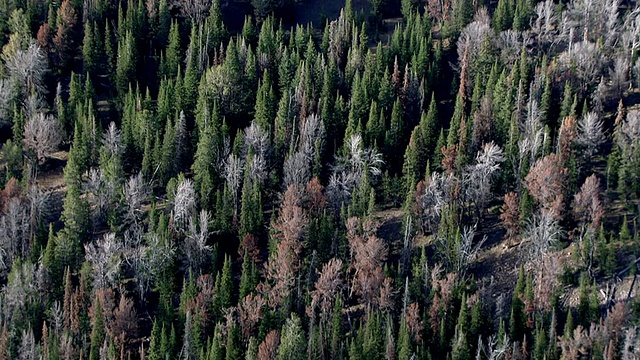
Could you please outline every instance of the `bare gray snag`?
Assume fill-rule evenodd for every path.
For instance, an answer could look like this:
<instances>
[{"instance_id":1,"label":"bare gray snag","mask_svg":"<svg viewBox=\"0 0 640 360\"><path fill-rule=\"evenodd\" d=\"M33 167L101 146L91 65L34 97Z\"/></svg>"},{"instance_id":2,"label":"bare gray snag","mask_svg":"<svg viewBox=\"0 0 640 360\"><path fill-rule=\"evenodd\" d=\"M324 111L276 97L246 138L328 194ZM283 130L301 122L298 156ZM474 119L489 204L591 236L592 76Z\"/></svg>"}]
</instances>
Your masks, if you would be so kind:
<instances>
[{"instance_id":1,"label":"bare gray snag","mask_svg":"<svg viewBox=\"0 0 640 360\"><path fill-rule=\"evenodd\" d=\"M600 146L604 143L606 139L603 128L604 127L603 122L595 112L589 112L578 121L578 134L575 139L576 143L582 147L582 150L585 157L589 158L598 152Z\"/></svg>"},{"instance_id":2,"label":"bare gray snag","mask_svg":"<svg viewBox=\"0 0 640 360\"><path fill-rule=\"evenodd\" d=\"M46 86L44 76L48 72L47 59L46 55L38 45L32 44L25 50L18 50L14 53L9 55L6 61L7 68L10 78L15 83L19 84L22 94L30 94L34 92L41 94L46 94Z\"/></svg>"},{"instance_id":3,"label":"bare gray snag","mask_svg":"<svg viewBox=\"0 0 640 360\"><path fill-rule=\"evenodd\" d=\"M180 8L183 15L190 18L197 24L204 20L208 14L209 10L211 6L211 0L178 0L177 4Z\"/></svg>"},{"instance_id":4,"label":"bare gray snag","mask_svg":"<svg viewBox=\"0 0 640 360\"><path fill-rule=\"evenodd\" d=\"M122 246L113 233L107 233L99 240L85 245L85 258L92 265L93 285L95 289L106 289L113 286L120 274L121 260L121 252Z\"/></svg>"},{"instance_id":5,"label":"bare gray snag","mask_svg":"<svg viewBox=\"0 0 640 360\"><path fill-rule=\"evenodd\" d=\"M196 207L195 200L196 198L192 180L190 179L184 179L177 186L173 207L173 221L175 229L179 231L183 231L187 228L189 220L194 213L195 215Z\"/></svg>"},{"instance_id":6,"label":"bare gray snag","mask_svg":"<svg viewBox=\"0 0 640 360\"><path fill-rule=\"evenodd\" d=\"M6 214L0 218L0 248L2 248L4 254L2 262L5 264L6 268L10 268L14 260L18 257L25 258L30 250L30 244L29 237L30 233L29 218L27 211L27 207L17 198L12 198L7 207Z\"/></svg>"},{"instance_id":7,"label":"bare gray snag","mask_svg":"<svg viewBox=\"0 0 640 360\"><path fill-rule=\"evenodd\" d=\"M202 270L203 266L209 257L212 250L211 246L207 245L207 241L210 233L209 228L210 217L209 212L205 210L201 210L198 219L194 216L190 219L188 233L185 242L183 252L186 267L198 275Z\"/></svg>"},{"instance_id":8,"label":"bare gray snag","mask_svg":"<svg viewBox=\"0 0 640 360\"><path fill-rule=\"evenodd\" d=\"M300 134L298 138L298 150L293 154L287 157L284 164L284 171L285 187L294 184L298 186L303 186L311 179L311 171L313 164L316 147L322 148L324 144L325 131L324 124L318 115L312 114L302 121L300 127Z\"/></svg>"},{"instance_id":9,"label":"bare gray snag","mask_svg":"<svg viewBox=\"0 0 640 360\"><path fill-rule=\"evenodd\" d=\"M526 225L524 238L525 242L521 243L521 246L526 246L532 260L535 261L541 261L546 253L558 242L562 234L562 230L553 215L552 211L534 215L530 221Z\"/></svg>"},{"instance_id":10,"label":"bare gray snag","mask_svg":"<svg viewBox=\"0 0 640 360\"><path fill-rule=\"evenodd\" d=\"M484 145L482 150L477 153L476 160L476 164L467 167L463 175L463 182L466 192L467 200L475 202L478 211L483 210L491 194L491 186L493 177L500 168L500 165L505 159L502 149L497 145L492 142Z\"/></svg>"},{"instance_id":11,"label":"bare gray snag","mask_svg":"<svg viewBox=\"0 0 640 360\"><path fill-rule=\"evenodd\" d=\"M58 123L51 115L46 115L42 113L37 113L37 114L29 118L25 124L23 141L26 149L33 151L36 157L36 159L40 164L44 163L46 157L57 150L58 146L62 140L63 135Z\"/></svg>"},{"instance_id":12,"label":"bare gray snag","mask_svg":"<svg viewBox=\"0 0 640 360\"><path fill-rule=\"evenodd\" d=\"M535 14L535 20L532 26L532 32L537 39L538 46L541 47L553 41L556 31L557 25L556 27L557 18L554 11L555 5L553 0L547 0L540 2L536 5Z\"/></svg>"},{"instance_id":13,"label":"bare gray snag","mask_svg":"<svg viewBox=\"0 0 640 360\"><path fill-rule=\"evenodd\" d=\"M149 190L140 171L137 175L131 176L124 186L125 201L127 206L127 211L125 216L127 221L131 223L137 223L141 220L142 212L142 206L149 196Z\"/></svg>"},{"instance_id":14,"label":"bare gray snag","mask_svg":"<svg viewBox=\"0 0 640 360\"><path fill-rule=\"evenodd\" d=\"M346 146L349 150L346 156L338 157L327 187L327 194L333 205L339 207L342 202L350 200L354 188L359 185L364 175L364 170L368 171L369 179L375 180L382 172L382 166L384 162L380 153L375 149L364 147L360 134L354 134L346 141Z\"/></svg>"}]
</instances>

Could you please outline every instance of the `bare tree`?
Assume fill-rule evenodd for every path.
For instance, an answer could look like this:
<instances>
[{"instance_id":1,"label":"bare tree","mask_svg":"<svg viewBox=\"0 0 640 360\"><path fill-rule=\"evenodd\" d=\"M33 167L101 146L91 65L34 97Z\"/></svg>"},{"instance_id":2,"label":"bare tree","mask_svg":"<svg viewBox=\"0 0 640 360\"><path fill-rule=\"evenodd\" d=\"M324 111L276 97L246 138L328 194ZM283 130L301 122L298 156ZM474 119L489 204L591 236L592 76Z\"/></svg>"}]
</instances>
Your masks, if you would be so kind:
<instances>
[{"instance_id":1,"label":"bare tree","mask_svg":"<svg viewBox=\"0 0 640 360\"><path fill-rule=\"evenodd\" d=\"M185 265L186 268L198 274L203 270L203 266L209 257L212 247L206 244L210 233L209 228L210 216L207 210L202 209L196 222L195 216L189 220L189 227L185 241L183 252Z\"/></svg>"},{"instance_id":2,"label":"bare tree","mask_svg":"<svg viewBox=\"0 0 640 360\"><path fill-rule=\"evenodd\" d=\"M603 65L605 57L602 53L602 49L594 43L586 41L582 41L573 44L565 51L558 56L558 61L562 68L567 70L572 69L576 72L577 77L581 80L582 89L586 89L590 85L599 79L603 69Z\"/></svg>"},{"instance_id":3,"label":"bare tree","mask_svg":"<svg viewBox=\"0 0 640 360\"><path fill-rule=\"evenodd\" d=\"M175 229L179 231L183 231L187 228L189 220L196 210L196 206L195 201L196 201L195 190L191 179L183 179L177 186L173 207L173 221Z\"/></svg>"},{"instance_id":4,"label":"bare tree","mask_svg":"<svg viewBox=\"0 0 640 360\"><path fill-rule=\"evenodd\" d=\"M505 334L503 340L499 342L496 336L490 336L485 343L482 341L482 337L479 337L478 342L476 359L501 360L507 358L509 347L511 343Z\"/></svg>"},{"instance_id":5,"label":"bare tree","mask_svg":"<svg viewBox=\"0 0 640 360\"><path fill-rule=\"evenodd\" d=\"M99 240L85 245L85 257L92 267L92 271L94 288L99 289L106 289L112 287L120 274L121 265L122 263L120 254L122 246L113 233L107 233Z\"/></svg>"},{"instance_id":6,"label":"bare tree","mask_svg":"<svg viewBox=\"0 0 640 360\"><path fill-rule=\"evenodd\" d=\"M635 149L638 145L637 139L640 139L640 110L634 110L636 109L627 111L627 115L619 126L619 130L616 134L618 144L627 154L631 154Z\"/></svg>"},{"instance_id":7,"label":"bare tree","mask_svg":"<svg viewBox=\"0 0 640 360\"><path fill-rule=\"evenodd\" d=\"M451 202L451 191L456 185L456 180L452 174L435 173L428 175L424 185L425 190L423 194L419 196L418 202L421 216L422 226L425 230L433 232L436 230L441 218L442 212L447 205Z\"/></svg>"},{"instance_id":8,"label":"bare tree","mask_svg":"<svg viewBox=\"0 0 640 360\"><path fill-rule=\"evenodd\" d=\"M34 116L30 117L25 124L23 141L26 149L30 150L34 152L37 160L40 164L44 163L46 157L51 153L55 151L62 140L63 135L58 123L51 115L46 115L42 113L39 113Z\"/></svg>"},{"instance_id":9,"label":"bare tree","mask_svg":"<svg viewBox=\"0 0 640 360\"><path fill-rule=\"evenodd\" d=\"M0 124L8 124L11 120L10 116L11 110L11 101L15 95L11 85L11 81L8 79L0 79Z\"/></svg>"},{"instance_id":10,"label":"bare tree","mask_svg":"<svg viewBox=\"0 0 640 360\"><path fill-rule=\"evenodd\" d=\"M238 216L237 215L238 201L238 194L242 180L244 169L244 161L239 157L234 154L230 154L224 163L224 175L228 188L232 195L232 199L234 204L234 217Z\"/></svg>"},{"instance_id":11,"label":"bare tree","mask_svg":"<svg viewBox=\"0 0 640 360\"><path fill-rule=\"evenodd\" d=\"M535 14L535 19L532 25L532 31L537 40L538 47L542 47L546 44L553 42L556 32L556 24L557 18L554 9L555 6L553 0L547 0L540 2L536 5Z\"/></svg>"},{"instance_id":12,"label":"bare tree","mask_svg":"<svg viewBox=\"0 0 640 360\"><path fill-rule=\"evenodd\" d=\"M525 242L521 243L521 246L526 246L533 261L541 261L550 249L557 244L563 232L558 223L554 218L550 212L544 212L540 214L535 214L527 224L525 230L524 238Z\"/></svg>"},{"instance_id":13,"label":"bare tree","mask_svg":"<svg viewBox=\"0 0 640 360\"><path fill-rule=\"evenodd\" d=\"M603 122L595 112L590 112L583 116L578 123L578 133L575 139L575 142L582 147L585 157L589 159L598 152L599 147L605 142L606 138L604 134L604 127Z\"/></svg>"},{"instance_id":14,"label":"bare tree","mask_svg":"<svg viewBox=\"0 0 640 360\"><path fill-rule=\"evenodd\" d=\"M50 206L49 202L51 193L43 191L35 184L32 184L29 188L26 196L29 206L29 220L31 235L33 235L33 233L38 227L40 223L44 216L48 215L50 211Z\"/></svg>"},{"instance_id":15,"label":"bare tree","mask_svg":"<svg viewBox=\"0 0 640 360\"><path fill-rule=\"evenodd\" d=\"M630 69L630 64L629 59L622 55L620 55L615 58L614 62L614 66L609 71L609 76L611 80L611 89L613 93L617 99L621 98L628 85L628 77Z\"/></svg>"},{"instance_id":16,"label":"bare tree","mask_svg":"<svg viewBox=\"0 0 640 360\"><path fill-rule=\"evenodd\" d=\"M18 352L19 356L19 360L37 360L36 346L36 342L34 336L33 331L31 327L27 329L22 331L22 337L20 347Z\"/></svg>"},{"instance_id":17,"label":"bare tree","mask_svg":"<svg viewBox=\"0 0 640 360\"><path fill-rule=\"evenodd\" d=\"M26 258L30 250L30 234L29 217L26 206L17 198L13 196L6 206L6 214L0 218L0 248L2 248L4 254L4 258L3 262L6 268L10 268L14 260L19 257Z\"/></svg>"},{"instance_id":18,"label":"bare tree","mask_svg":"<svg viewBox=\"0 0 640 360\"><path fill-rule=\"evenodd\" d=\"M465 227L463 228L459 239L451 244L451 240L448 236L439 237L438 240L437 247L445 259L452 271L459 274L465 274L471 263L479 253L483 245L487 238L486 235L474 245L473 242L476 230L476 224L472 227Z\"/></svg>"},{"instance_id":19,"label":"bare tree","mask_svg":"<svg viewBox=\"0 0 640 360\"><path fill-rule=\"evenodd\" d=\"M137 223L141 220L143 203L147 200L149 190L141 172L136 175L131 176L124 186L124 195L127 208L125 218L130 224Z\"/></svg>"},{"instance_id":20,"label":"bare tree","mask_svg":"<svg viewBox=\"0 0 640 360\"><path fill-rule=\"evenodd\" d=\"M48 71L47 59L46 55L39 46L33 43L25 50L18 50L14 53L9 55L6 61L7 69L9 73L9 77L16 83L20 85L24 94L30 94L34 92L43 96L46 92L45 76Z\"/></svg>"},{"instance_id":21,"label":"bare tree","mask_svg":"<svg viewBox=\"0 0 640 360\"><path fill-rule=\"evenodd\" d=\"M177 2L183 16L189 17L191 19L197 24L198 24L204 20L208 14L211 3L212 0L178 0Z\"/></svg>"},{"instance_id":22,"label":"bare tree","mask_svg":"<svg viewBox=\"0 0 640 360\"><path fill-rule=\"evenodd\" d=\"M484 145L481 151L478 151L476 158L476 164L467 167L463 175L463 182L467 200L475 202L477 215L484 208L491 194L491 190L492 180L496 173L500 169L500 165L505 159L502 149L497 145L492 142Z\"/></svg>"},{"instance_id":23,"label":"bare tree","mask_svg":"<svg viewBox=\"0 0 640 360\"><path fill-rule=\"evenodd\" d=\"M374 180L383 172L381 168L384 163L382 159L382 155L374 149L364 147L360 134L354 134L346 141L346 147L350 151L344 156L338 157L327 187L327 194L333 205L339 207L342 202L350 200L354 188L359 185L364 175L364 170L368 171L369 179Z\"/></svg>"}]
</instances>

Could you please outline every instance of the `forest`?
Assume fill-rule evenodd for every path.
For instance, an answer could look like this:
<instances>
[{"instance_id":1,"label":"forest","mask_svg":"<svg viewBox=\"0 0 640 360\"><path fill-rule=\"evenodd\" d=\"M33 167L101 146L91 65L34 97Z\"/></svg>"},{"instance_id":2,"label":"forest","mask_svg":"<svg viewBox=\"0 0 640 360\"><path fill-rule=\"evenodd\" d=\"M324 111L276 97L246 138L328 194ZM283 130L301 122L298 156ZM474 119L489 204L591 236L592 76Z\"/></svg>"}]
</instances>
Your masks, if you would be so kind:
<instances>
[{"instance_id":1,"label":"forest","mask_svg":"<svg viewBox=\"0 0 640 360\"><path fill-rule=\"evenodd\" d=\"M326 360L517 360L640 359L640 231L640 2L627 0L0 0L0 360Z\"/></svg>"}]
</instances>

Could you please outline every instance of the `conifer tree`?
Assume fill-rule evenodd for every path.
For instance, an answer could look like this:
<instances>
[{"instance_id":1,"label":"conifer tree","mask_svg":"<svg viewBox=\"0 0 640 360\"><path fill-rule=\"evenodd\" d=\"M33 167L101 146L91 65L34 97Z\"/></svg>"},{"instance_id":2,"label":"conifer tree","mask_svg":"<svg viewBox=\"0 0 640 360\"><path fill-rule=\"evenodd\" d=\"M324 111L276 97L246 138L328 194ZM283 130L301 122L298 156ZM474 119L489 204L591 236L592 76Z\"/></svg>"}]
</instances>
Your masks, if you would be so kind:
<instances>
[{"instance_id":1,"label":"conifer tree","mask_svg":"<svg viewBox=\"0 0 640 360\"><path fill-rule=\"evenodd\" d=\"M93 314L91 331L90 344L89 360L100 360L100 349L102 345L105 340L106 333L105 326L105 320L101 302L96 295L93 305Z\"/></svg>"},{"instance_id":2,"label":"conifer tree","mask_svg":"<svg viewBox=\"0 0 640 360\"><path fill-rule=\"evenodd\" d=\"M96 34L94 34L95 28L90 21L85 23L83 44L82 51L83 59L83 63L84 73L94 74L98 60L98 48L95 42Z\"/></svg>"},{"instance_id":3,"label":"conifer tree","mask_svg":"<svg viewBox=\"0 0 640 360\"><path fill-rule=\"evenodd\" d=\"M502 31L507 30L511 28L513 23L513 13L514 11L513 6L514 0L499 0L493 18L493 27L498 31Z\"/></svg>"},{"instance_id":4,"label":"conifer tree","mask_svg":"<svg viewBox=\"0 0 640 360\"><path fill-rule=\"evenodd\" d=\"M181 62L181 57L180 52L181 46L180 41L179 26L177 21L172 21L170 26L169 37L169 41L165 53L165 62L166 66L163 72L166 76L170 78L175 77L178 72L178 68Z\"/></svg>"}]
</instances>

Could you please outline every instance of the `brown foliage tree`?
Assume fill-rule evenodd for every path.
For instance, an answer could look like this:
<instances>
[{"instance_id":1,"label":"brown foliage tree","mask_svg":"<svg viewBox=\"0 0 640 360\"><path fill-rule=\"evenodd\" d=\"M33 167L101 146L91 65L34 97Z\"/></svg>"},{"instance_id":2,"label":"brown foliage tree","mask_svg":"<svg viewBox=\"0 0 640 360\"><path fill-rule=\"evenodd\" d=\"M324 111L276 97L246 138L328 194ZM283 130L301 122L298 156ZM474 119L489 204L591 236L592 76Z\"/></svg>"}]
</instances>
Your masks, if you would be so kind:
<instances>
[{"instance_id":1,"label":"brown foliage tree","mask_svg":"<svg viewBox=\"0 0 640 360\"><path fill-rule=\"evenodd\" d=\"M515 192L510 192L504 195L504 202L501 208L500 218L506 230L506 237L509 243L513 242L512 241L519 232L520 228L520 207L518 194Z\"/></svg>"},{"instance_id":2,"label":"brown foliage tree","mask_svg":"<svg viewBox=\"0 0 640 360\"><path fill-rule=\"evenodd\" d=\"M312 214L318 214L326 208L327 204L327 199L324 193L324 188L316 176L307 183L305 190L306 208Z\"/></svg>"},{"instance_id":3,"label":"brown foliage tree","mask_svg":"<svg viewBox=\"0 0 640 360\"><path fill-rule=\"evenodd\" d=\"M483 97L481 101L480 106L473 114L472 135L472 140L471 144L474 151L477 151L483 144L491 141L493 133L493 117L492 100L488 97Z\"/></svg>"},{"instance_id":4,"label":"brown foliage tree","mask_svg":"<svg viewBox=\"0 0 640 360\"><path fill-rule=\"evenodd\" d=\"M452 0L428 0L426 8L430 16L438 22L442 22L449 18L451 12L452 4Z\"/></svg>"},{"instance_id":5,"label":"brown foliage tree","mask_svg":"<svg viewBox=\"0 0 640 360\"><path fill-rule=\"evenodd\" d=\"M134 308L134 304L132 299L126 298L124 294L121 294L118 308L114 311L113 318L113 322L110 331L111 335L122 344L126 343L130 339L134 338L137 334L138 328L138 322L136 310Z\"/></svg>"},{"instance_id":6,"label":"brown foliage tree","mask_svg":"<svg viewBox=\"0 0 640 360\"><path fill-rule=\"evenodd\" d=\"M7 212L7 207L9 203L12 198L20 197L21 193L21 189L17 183L16 179L12 177L6 184L4 189L0 191L0 212L5 213Z\"/></svg>"},{"instance_id":7,"label":"brown foliage tree","mask_svg":"<svg viewBox=\"0 0 640 360\"><path fill-rule=\"evenodd\" d=\"M280 340L279 332L277 330L273 330L266 334L265 340L259 345L257 360L270 360L275 359Z\"/></svg>"},{"instance_id":8,"label":"brown foliage tree","mask_svg":"<svg viewBox=\"0 0 640 360\"><path fill-rule=\"evenodd\" d=\"M311 299L311 303L310 307L307 311L310 317L314 315L317 307L320 309L320 316L322 320L326 320L330 312L342 286L343 286L343 281L341 277L341 273L343 264L341 260L336 258L333 258L324 265L315 284L315 289L310 292Z\"/></svg>"},{"instance_id":9,"label":"brown foliage tree","mask_svg":"<svg viewBox=\"0 0 640 360\"><path fill-rule=\"evenodd\" d=\"M302 237L304 233L308 222L307 217L300 205L300 191L297 186L292 184L286 190L280 210L279 216L274 225L275 237L278 241L275 253L271 254L265 266L265 269L268 285L264 284L260 288L267 293L268 302L270 307L274 308L289 296L294 285L298 270L301 266L300 261L300 257L302 250Z\"/></svg>"},{"instance_id":10,"label":"brown foliage tree","mask_svg":"<svg viewBox=\"0 0 640 360\"><path fill-rule=\"evenodd\" d=\"M560 154L552 153L537 161L531 168L529 173L525 178L525 184L529 192L541 207L543 214L550 214L554 219L558 220L562 219L564 208L564 191L566 186L567 176L567 170L563 165L564 159Z\"/></svg>"},{"instance_id":11,"label":"brown foliage tree","mask_svg":"<svg viewBox=\"0 0 640 360\"><path fill-rule=\"evenodd\" d=\"M258 294L250 293L241 302L238 308L239 322L244 339L248 339L256 328L257 325L263 316L263 309L266 304L264 298Z\"/></svg>"},{"instance_id":12,"label":"brown foliage tree","mask_svg":"<svg viewBox=\"0 0 640 360\"><path fill-rule=\"evenodd\" d=\"M353 279L351 285L351 291L360 296L361 302L369 309L372 305L379 306L380 302L381 289L385 276L382 268L387 255L387 246L375 234L375 225L366 223L362 225L357 218L353 217L347 220L347 239L349 243L352 258L350 267L353 272Z\"/></svg>"},{"instance_id":13,"label":"brown foliage tree","mask_svg":"<svg viewBox=\"0 0 640 360\"><path fill-rule=\"evenodd\" d=\"M58 9L57 17L58 19L58 27L55 36L53 37L53 41L60 64L60 65L65 66L70 57L75 46L74 42L74 31L78 21L77 13L70 0L64 0Z\"/></svg>"},{"instance_id":14,"label":"brown foliage tree","mask_svg":"<svg viewBox=\"0 0 640 360\"><path fill-rule=\"evenodd\" d=\"M571 116L568 116L564 118L559 131L558 140L558 152L564 164L570 157L572 152L572 145L576 139L577 133L577 121L575 117Z\"/></svg>"},{"instance_id":15,"label":"brown foliage tree","mask_svg":"<svg viewBox=\"0 0 640 360\"><path fill-rule=\"evenodd\" d=\"M241 258L243 258L245 253L248 255L251 260L257 263L259 260L260 250L258 246L258 241L257 237L252 234L246 234L243 238L238 249L238 253Z\"/></svg>"},{"instance_id":16,"label":"brown foliage tree","mask_svg":"<svg viewBox=\"0 0 640 360\"><path fill-rule=\"evenodd\" d=\"M36 40L36 44L46 52L49 53L51 48L52 40L52 32L51 28L48 23L46 23L41 25L38 31Z\"/></svg>"},{"instance_id":17,"label":"brown foliage tree","mask_svg":"<svg viewBox=\"0 0 640 360\"><path fill-rule=\"evenodd\" d=\"M408 330L411 335L417 343L421 343L422 333L424 329L424 324L421 318L420 308L418 303L411 303L408 307L405 314L405 318Z\"/></svg>"},{"instance_id":18,"label":"brown foliage tree","mask_svg":"<svg viewBox=\"0 0 640 360\"><path fill-rule=\"evenodd\" d=\"M596 230L600 225L604 212L604 207L601 200L601 184L599 179L594 173L585 180L585 181L580 190L580 192L575 195L575 200L573 212L577 220L584 224L589 224L591 230Z\"/></svg>"}]
</instances>

